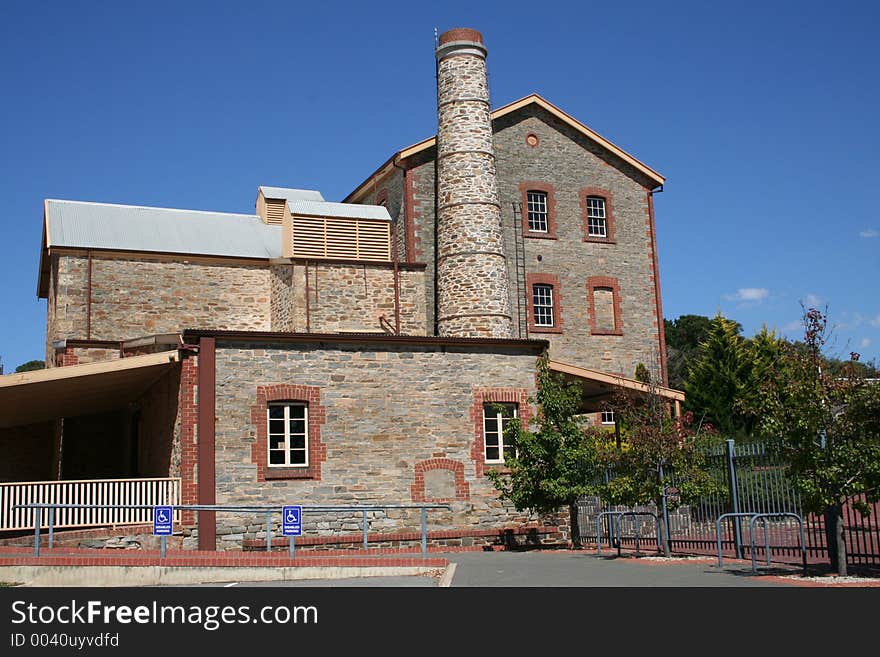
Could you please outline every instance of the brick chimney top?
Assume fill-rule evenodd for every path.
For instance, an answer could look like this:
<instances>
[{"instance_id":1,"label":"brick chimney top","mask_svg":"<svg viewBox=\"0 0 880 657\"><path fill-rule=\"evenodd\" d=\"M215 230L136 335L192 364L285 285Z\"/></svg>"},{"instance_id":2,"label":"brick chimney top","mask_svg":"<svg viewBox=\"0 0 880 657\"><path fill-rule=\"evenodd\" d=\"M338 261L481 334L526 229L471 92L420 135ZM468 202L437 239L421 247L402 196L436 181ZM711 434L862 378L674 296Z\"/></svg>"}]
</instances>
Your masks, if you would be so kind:
<instances>
[{"instance_id":1,"label":"brick chimney top","mask_svg":"<svg viewBox=\"0 0 880 657\"><path fill-rule=\"evenodd\" d=\"M439 38L439 44L443 45L449 42L456 41L468 41L483 44L483 38L481 33L476 30L468 28L455 28L442 33Z\"/></svg>"}]
</instances>

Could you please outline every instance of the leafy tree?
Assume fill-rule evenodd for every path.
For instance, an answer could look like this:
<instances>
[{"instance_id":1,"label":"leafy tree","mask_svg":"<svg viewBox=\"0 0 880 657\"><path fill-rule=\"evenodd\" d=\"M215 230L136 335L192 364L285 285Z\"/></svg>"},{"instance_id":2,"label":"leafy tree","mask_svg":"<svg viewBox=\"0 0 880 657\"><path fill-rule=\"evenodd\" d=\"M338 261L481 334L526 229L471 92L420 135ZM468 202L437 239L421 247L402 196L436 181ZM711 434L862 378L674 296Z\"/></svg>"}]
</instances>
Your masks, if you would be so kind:
<instances>
[{"instance_id":1,"label":"leafy tree","mask_svg":"<svg viewBox=\"0 0 880 657\"><path fill-rule=\"evenodd\" d=\"M769 330L765 325L755 336L745 341L745 357L748 363L739 393L734 402L734 410L745 434L751 436L755 431L761 416L755 410L765 381L775 376L777 371L785 365L784 355L787 351L788 344L784 339L777 337L775 331Z\"/></svg>"},{"instance_id":2,"label":"leafy tree","mask_svg":"<svg viewBox=\"0 0 880 657\"><path fill-rule=\"evenodd\" d=\"M15 372L18 373L39 370L44 369L45 365L44 361L40 360L32 360L19 365L15 370Z\"/></svg>"},{"instance_id":3,"label":"leafy tree","mask_svg":"<svg viewBox=\"0 0 880 657\"><path fill-rule=\"evenodd\" d=\"M687 394L686 407L694 412L697 417L705 419L717 426L720 431L730 436L743 432L746 427L746 420L737 409L736 402L741 395L749 375L749 364L747 344L740 334L740 325L718 313L711 321L709 331L704 341L699 346L697 359L689 368L684 388Z\"/></svg>"},{"instance_id":4,"label":"leafy tree","mask_svg":"<svg viewBox=\"0 0 880 657\"><path fill-rule=\"evenodd\" d=\"M581 536L578 521L578 500L594 490L593 483L598 473L596 457L595 435L608 433L588 425L583 416L578 415L582 396L582 388L580 382L567 382L559 375L550 371L545 357L538 362L536 399L538 411L535 421L535 431L531 431L516 419L511 420L505 429L505 441L516 446L516 456L505 460L509 473L503 473L491 470L487 474L501 494L500 498L512 501L518 510L530 510L540 513L557 512L561 506L567 506L569 511L572 543L576 547L581 547Z\"/></svg>"},{"instance_id":5,"label":"leafy tree","mask_svg":"<svg viewBox=\"0 0 880 657\"><path fill-rule=\"evenodd\" d=\"M598 459L615 474L609 481L599 487L598 493L606 503L633 506L653 503L662 514L659 537L665 556L670 554L667 515L663 511L695 500L703 495L722 493L723 485L712 478L705 461L706 448L715 438L714 428L707 424L695 425L693 413L686 413L683 418L673 418L670 412L668 402L652 390L644 401L617 394L611 405L624 430L625 440L618 449L606 439ZM673 485L678 490L675 496L669 497L664 494Z\"/></svg>"},{"instance_id":6,"label":"leafy tree","mask_svg":"<svg viewBox=\"0 0 880 657\"><path fill-rule=\"evenodd\" d=\"M826 341L827 314L811 307L804 312L805 339L802 347L786 344L782 365L771 370L749 407L760 420L758 428L762 436L779 439L779 447L807 512L824 513L831 565L841 575L847 575L846 546L843 533L842 509L847 502L865 515L870 511L867 503L880 500L880 386L865 381L854 366L843 376L831 375L821 352Z\"/></svg>"}]
</instances>

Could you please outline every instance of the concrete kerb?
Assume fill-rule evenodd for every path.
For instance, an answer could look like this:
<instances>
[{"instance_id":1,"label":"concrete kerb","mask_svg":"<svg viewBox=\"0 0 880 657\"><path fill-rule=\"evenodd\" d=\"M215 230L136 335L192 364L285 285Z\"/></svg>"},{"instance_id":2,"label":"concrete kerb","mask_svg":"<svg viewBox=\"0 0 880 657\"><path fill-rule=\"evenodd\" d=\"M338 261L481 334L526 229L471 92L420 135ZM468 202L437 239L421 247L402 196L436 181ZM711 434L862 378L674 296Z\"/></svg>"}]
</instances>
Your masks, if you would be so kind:
<instances>
[{"instance_id":1,"label":"concrete kerb","mask_svg":"<svg viewBox=\"0 0 880 657\"><path fill-rule=\"evenodd\" d=\"M236 581L243 582L282 581L317 579L333 579L381 576L409 576L430 575L437 571L437 566L377 566L332 566L246 567L198 566L172 567L156 565L140 566L65 566L57 565L35 566L0 566L0 581L17 582L24 586L84 586L105 587L185 585ZM447 566L444 578L450 573Z\"/></svg>"}]
</instances>

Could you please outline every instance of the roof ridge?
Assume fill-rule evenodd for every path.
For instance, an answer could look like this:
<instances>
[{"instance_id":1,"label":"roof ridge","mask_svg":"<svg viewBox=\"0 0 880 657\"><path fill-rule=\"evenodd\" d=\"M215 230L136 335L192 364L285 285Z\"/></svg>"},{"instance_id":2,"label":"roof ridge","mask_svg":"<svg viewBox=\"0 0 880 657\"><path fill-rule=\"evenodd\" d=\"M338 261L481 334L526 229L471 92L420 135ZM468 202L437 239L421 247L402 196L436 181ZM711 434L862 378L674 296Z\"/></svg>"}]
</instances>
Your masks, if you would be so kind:
<instances>
[{"instance_id":1,"label":"roof ridge","mask_svg":"<svg viewBox=\"0 0 880 657\"><path fill-rule=\"evenodd\" d=\"M258 214L235 213L219 211L199 210L183 208L172 208L156 206L147 206L100 202L88 201L82 201L66 199L56 199L46 198L45 202L68 203L84 205L92 205L133 209L157 210L171 212L189 212L193 213L217 215L217 214L241 217L260 219Z\"/></svg>"}]
</instances>

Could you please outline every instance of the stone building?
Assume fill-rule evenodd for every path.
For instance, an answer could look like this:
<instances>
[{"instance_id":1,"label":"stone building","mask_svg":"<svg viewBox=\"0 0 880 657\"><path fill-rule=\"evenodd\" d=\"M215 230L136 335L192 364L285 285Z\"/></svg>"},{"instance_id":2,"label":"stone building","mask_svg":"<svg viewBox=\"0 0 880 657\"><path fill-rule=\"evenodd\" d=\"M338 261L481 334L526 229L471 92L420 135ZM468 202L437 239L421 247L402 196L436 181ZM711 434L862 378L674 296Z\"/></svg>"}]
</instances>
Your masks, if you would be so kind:
<instances>
[{"instance_id":1,"label":"stone building","mask_svg":"<svg viewBox=\"0 0 880 657\"><path fill-rule=\"evenodd\" d=\"M552 368L584 383L583 412L596 414L615 387L639 396L647 388L631 378L638 363L655 364L665 382L664 344L652 193L664 183L659 174L536 94L490 111L483 37L475 30L455 29L441 35L438 45L438 135L395 153L340 203L326 201L317 190L259 187L253 215L46 200L38 295L47 299L46 371L0 377L0 531L33 527L33 516L11 506L29 500L245 505L286 504L322 505L448 503L452 510L431 513L432 540L468 544L496 541L500 533L537 540L564 536L563 521L517 511L499 499L485 472L505 466L504 423L511 417L532 418L536 358L548 353ZM179 520L201 549L249 547L265 539L266 523L261 514L184 512ZM306 520L307 542L324 545L352 542L357 525L343 515L314 512ZM370 518L370 531L404 534L418 526L418 512L390 511ZM123 517L58 511L61 527L134 523L146 517L133 512ZM660 388L672 402L684 395Z\"/></svg>"}]
</instances>

